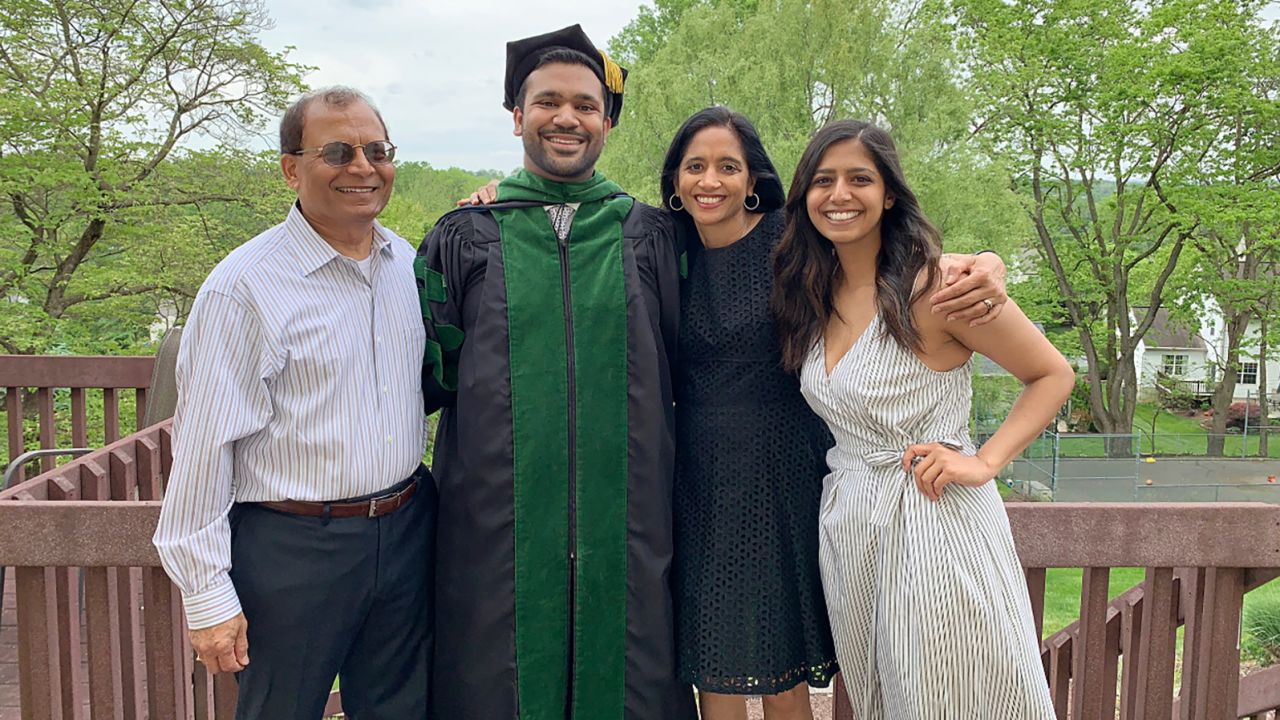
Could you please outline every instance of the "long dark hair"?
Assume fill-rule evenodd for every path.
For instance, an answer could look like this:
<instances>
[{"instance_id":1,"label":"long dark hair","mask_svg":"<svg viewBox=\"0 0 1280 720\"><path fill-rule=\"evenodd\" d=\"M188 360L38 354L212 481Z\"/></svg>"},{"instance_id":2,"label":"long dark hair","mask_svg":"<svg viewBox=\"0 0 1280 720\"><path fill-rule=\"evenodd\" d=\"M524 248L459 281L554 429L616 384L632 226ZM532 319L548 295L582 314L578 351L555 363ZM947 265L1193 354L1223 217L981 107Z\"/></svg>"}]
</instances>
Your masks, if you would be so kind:
<instances>
[{"instance_id":1,"label":"long dark hair","mask_svg":"<svg viewBox=\"0 0 1280 720\"><path fill-rule=\"evenodd\" d=\"M692 218L685 210L671 210L670 198L674 195L681 162L692 139L700 131L710 127L725 127L735 134L742 146L749 175L755 181L754 192L759 198L759 205L748 212L766 213L782 207L785 197L781 181L752 123L742 114L721 106L712 106L699 111L688 118L677 131L666 153L660 178L660 187L663 205L672 212L678 228L685 233L696 233Z\"/></svg>"},{"instance_id":2,"label":"long dark hair","mask_svg":"<svg viewBox=\"0 0 1280 720\"><path fill-rule=\"evenodd\" d=\"M834 312L833 297L839 265L832 243L815 229L807 211L806 198L822 157L833 144L857 139L868 151L885 183L886 193L895 197L892 207L885 210L881 222L881 245L876 261L876 305L887 333L903 347L920 350L921 337L912 320L911 305L936 284L942 235L925 216L914 193L906 183L894 143L887 132L866 121L846 120L828 123L813 136L800 159L786 202L786 228L774 256L774 281L771 304L782 348L783 366L791 371L800 368ZM926 270L926 282L915 288L920 270Z\"/></svg>"}]
</instances>

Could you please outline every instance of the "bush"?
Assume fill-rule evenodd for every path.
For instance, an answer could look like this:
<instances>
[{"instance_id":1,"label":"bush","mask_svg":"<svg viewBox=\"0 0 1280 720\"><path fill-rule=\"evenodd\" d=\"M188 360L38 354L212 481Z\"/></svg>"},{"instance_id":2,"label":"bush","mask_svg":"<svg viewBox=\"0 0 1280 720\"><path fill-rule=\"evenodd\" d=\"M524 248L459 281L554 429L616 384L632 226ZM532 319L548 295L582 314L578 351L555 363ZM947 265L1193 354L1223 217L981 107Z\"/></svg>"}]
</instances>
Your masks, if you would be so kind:
<instances>
[{"instance_id":1,"label":"bush","mask_svg":"<svg viewBox=\"0 0 1280 720\"><path fill-rule=\"evenodd\" d=\"M1068 401L1069 414L1067 418L1068 432L1079 433L1096 432L1092 419L1090 400L1090 387L1087 376L1081 370L1077 369L1076 381Z\"/></svg>"},{"instance_id":2,"label":"bush","mask_svg":"<svg viewBox=\"0 0 1280 720\"><path fill-rule=\"evenodd\" d=\"M1280 662L1280 597L1261 598L1245 607L1243 622L1244 635L1241 645L1242 656L1266 666Z\"/></svg>"},{"instance_id":3,"label":"bush","mask_svg":"<svg viewBox=\"0 0 1280 720\"><path fill-rule=\"evenodd\" d=\"M1247 403L1243 401L1237 401L1228 406L1226 428L1244 429L1247 414L1247 419L1249 427L1255 427L1260 424L1262 415L1260 404L1253 402Z\"/></svg>"},{"instance_id":4,"label":"bush","mask_svg":"<svg viewBox=\"0 0 1280 720\"><path fill-rule=\"evenodd\" d=\"M1159 394L1159 407L1171 411L1180 411L1184 412L1202 409L1203 405L1203 400L1188 389L1187 385L1178 379L1169 377L1158 373L1156 380L1156 387Z\"/></svg>"},{"instance_id":5,"label":"bush","mask_svg":"<svg viewBox=\"0 0 1280 720\"><path fill-rule=\"evenodd\" d=\"M974 375L972 379L972 402L974 427L970 429L976 434L992 432L1005 420L1012 405L1022 390L1022 384L1013 376L992 376Z\"/></svg>"}]
</instances>

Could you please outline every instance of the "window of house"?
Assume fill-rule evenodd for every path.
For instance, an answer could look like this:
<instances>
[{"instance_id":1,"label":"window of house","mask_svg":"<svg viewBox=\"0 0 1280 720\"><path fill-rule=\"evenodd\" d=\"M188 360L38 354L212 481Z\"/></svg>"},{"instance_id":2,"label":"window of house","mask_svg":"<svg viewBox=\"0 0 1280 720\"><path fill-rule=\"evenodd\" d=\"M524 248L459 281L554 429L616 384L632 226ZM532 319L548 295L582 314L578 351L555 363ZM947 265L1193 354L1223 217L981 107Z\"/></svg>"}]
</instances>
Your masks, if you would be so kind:
<instances>
[{"instance_id":1,"label":"window of house","mask_svg":"<svg viewBox=\"0 0 1280 720\"><path fill-rule=\"evenodd\" d=\"M1237 382L1241 384L1257 384L1258 368L1258 363L1245 361L1240 363L1240 368L1237 375Z\"/></svg>"},{"instance_id":2,"label":"window of house","mask_svg":"<svg viewBox=\"0 0 1280 720\"><path fill-rule=\"evenodd\" d=\"M1162 357L1161 373L1167 376L1174 377L1180 377L1184 375L1186 371L1188 356L1184 354L1164 354Z\"/></svg>"}]
</instances>

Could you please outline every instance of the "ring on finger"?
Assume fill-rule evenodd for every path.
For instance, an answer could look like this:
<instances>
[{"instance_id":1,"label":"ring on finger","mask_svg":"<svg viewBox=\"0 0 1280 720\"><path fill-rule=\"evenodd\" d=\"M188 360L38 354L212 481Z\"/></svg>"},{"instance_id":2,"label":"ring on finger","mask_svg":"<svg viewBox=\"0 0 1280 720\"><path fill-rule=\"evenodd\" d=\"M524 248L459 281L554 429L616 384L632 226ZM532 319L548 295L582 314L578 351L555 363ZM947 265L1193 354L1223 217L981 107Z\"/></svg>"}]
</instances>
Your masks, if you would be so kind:
<instances>
[{"instance_id":1,"label":"ring on finger","mask_svg":"<svg viewBox=\"0 0 1280 720\"><path fill-rule=\"evenodd\" d=\"M986 307L984 314L990 313L994 307L994 302L990 298L986 298L981 301Z\"/></svg>"}]
</instances>

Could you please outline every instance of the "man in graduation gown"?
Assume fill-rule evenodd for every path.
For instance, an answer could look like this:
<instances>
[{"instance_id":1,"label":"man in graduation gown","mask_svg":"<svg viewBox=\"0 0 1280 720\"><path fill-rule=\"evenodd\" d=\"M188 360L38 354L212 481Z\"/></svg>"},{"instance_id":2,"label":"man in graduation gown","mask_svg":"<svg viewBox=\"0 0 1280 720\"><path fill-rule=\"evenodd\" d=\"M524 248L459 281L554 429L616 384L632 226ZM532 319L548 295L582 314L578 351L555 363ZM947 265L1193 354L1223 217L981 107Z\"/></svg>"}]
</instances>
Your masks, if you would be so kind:
<instances>
[{"instance_id":1,"label":"man in graduation gown","mask_svg":"<svg viewBox=\"0 0 1280 720\"><path fill-rule=\"evenodd\" d=\"M431 699L437 720L680 720L696 717L690 688L676 682L671 593L673 428L671 367L678 321L678 267L671 225L661 212L635 201L593 168L606 136L619 119L625 74L576 27L509 43L504 103L525 146L524 168L499 184L496 204L445 215L427 237L415 264L429 340L422 384L427 412L443 407L432 467L440 490L436 579L436 638Z\"/></svg>"}]
</instances>

